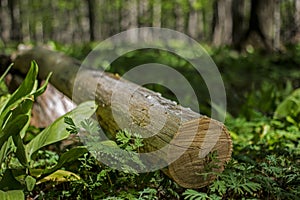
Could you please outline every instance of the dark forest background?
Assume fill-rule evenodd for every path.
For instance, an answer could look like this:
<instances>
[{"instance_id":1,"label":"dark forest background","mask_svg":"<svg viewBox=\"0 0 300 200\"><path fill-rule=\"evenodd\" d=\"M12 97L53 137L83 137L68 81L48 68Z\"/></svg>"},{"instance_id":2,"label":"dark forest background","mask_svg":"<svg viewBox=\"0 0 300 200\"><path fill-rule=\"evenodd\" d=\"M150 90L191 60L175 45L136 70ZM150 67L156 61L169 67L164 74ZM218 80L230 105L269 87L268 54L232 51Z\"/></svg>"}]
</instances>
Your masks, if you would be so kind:
<instances>
[{"instance_id":1,"label":"dark forest background","mask_svg":"<svg viewBox=\"0 0 300 200\"><path fill-rule=\"evenodd\" d=\"M41 1L33 0L0 0L0 34L2 46L12 41L19 42L28 42L45 43L50 40L62 43L79 43L105 39L120 32L132 28L148 26L169 28L185 33L198 41L212 44L216 46L229 45L239 50L249 45L273 51L281 50L283 44L300 42L300 1L296 0L212 0L176 0L172 1L164 0L76 0L69 1L65 0L45 0Z\"/></svg>"}]
</instances>

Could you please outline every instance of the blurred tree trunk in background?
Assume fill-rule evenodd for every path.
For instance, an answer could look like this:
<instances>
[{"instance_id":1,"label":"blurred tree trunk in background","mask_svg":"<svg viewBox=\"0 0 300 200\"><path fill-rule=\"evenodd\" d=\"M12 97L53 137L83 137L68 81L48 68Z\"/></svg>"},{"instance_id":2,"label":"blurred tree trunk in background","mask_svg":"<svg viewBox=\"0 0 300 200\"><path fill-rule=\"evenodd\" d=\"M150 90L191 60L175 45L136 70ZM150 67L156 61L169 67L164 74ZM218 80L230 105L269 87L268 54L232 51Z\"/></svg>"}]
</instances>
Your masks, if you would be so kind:
<instances>
[{"instance_id":1,"label":"blurred tree trunk in background","mask_svg":"<svg viewBox=\"0 0 300 200\"><path fill-rule=\"evenodd\" d=\"M216 0L214 6L213 35L213 44L217 46L224 45L230 45L232 42L232 8L232 0Z\"/></svg>"},{"instance_id":2,"label":"blurred tree trunk in background","mask_svg":"<svg viewBox=\"0 0 300 200\"><path fill-rule=\"evenodd\" d=\"M153 6L152 26L157 27L161 27L161 11L162 9L161 0L153 0L152 8Z\"/></svg>"},{"instance_id":3,"label":"blurred tree trunk in background","mask_svg":"<svg viewBox=\"0 0 300 200\"><path fill-rule=\"evenodd\" d=\"M21 26L20 17L20 10L19 1L17 0L9 0L8 3L8 5L10 13L10 20L11 24L10 31L10 39L13 41L21 42L22 40Z\"/></svg>"},{"instance_id":4,"label":"blurred tree trunk in background","mask_svg":"<svg viewBox=\"0 0 300 200\"><path fill-rule=\"evenodd\" d=\"M250 44L255 47L265 48L266 50L271 51L275 50L275 43L278 47L281 42L277 41L280 37L280 33L278 29L276 22L280 24L280 15L277 0L263 0L265 1L257 0L252 0L251 2L250 17L248 29L242 38L238 45L241 49L244 45ZM276 15L276 20L274 19Z\"/></svg>"},{"instance_id":5,"label":"blurred tree trunk in background","mask_svg":"<svg viewBox=\"0 0 300 200\"><path fill-rule=\"evenodd\" d=\"M248 7L249 9L249 5L245 4L248 2L249 4L249 1L246 2L245 0L233 0L232 5L232 17L233 21L232 34L232 40L233 46L238 47L244 33L249 24L249 16L247 20L246 12L247 14L246 8Z\"/></svg>"},{"instance_id":6,"label":"blurred tree trunk in background","mask_svg":"<svg viewBox=\"0 0 300 200\"><path fill-rule=\"evenodd\" d=\"M27 0L23 0L21 1L20 2L20 15L22 23L22 29L23 41L25 42L29 42L31 41L30 32L30 28L29 21L30 15L29 17L30 12L28 10L30 9L26 7L29 3L29 1Z\"/></svg>"},{"instance_id":7,"label":"blurred tree trunk in background","mask_svg":"<svg viewBox=\"0 0 300 200\"><path fill-rule=\"evenodd\" d=\"M6 18L5 15L5 8L4 8L2 0L0 0L0 36L1 42L0 44L4 46L5 47L6 45L6 41L5 36L6 34L5 32L6 28L5 30L6 24L4 23L8 22L4 19Z\"/></svg>"},{"instance_id":8,"label":"blurred tree trunk in background","mask_svg":"<svg viewBox=\"0 0 300 200\"><path fill-rule=\"evenodd\" d=\"M138 27L138 11L137 0L129 0L123 2L122 12L121 25L121 30L124 31L129 29Z\"/></svg>"},{"instance_id":9,"label":"blurred tree trunk in background","mask_svg":"<svg viewBox=\"0 0 300 200\"><path fill-rule=\"evenodd\" d=\"M281 43L280 39L281 35L280 31L281 23L280 5L280 0L275 0L274 4L274 28L273 32L274 36L273 45L273 50L275 50L277 51L281 49Z\"/></svg>"},{"instance_id":10,"label":"blurred tree trunk in background","mask_svg":"<svg viewBox=\"0 0 300 200\"><path fill-rule=\"evenodd\" d=\"M294 15L295 23L295 33L293 39L293 43L297 43L300 42L300 0L295 0L295 15L294 13L295 17Z\"/></svg>"},{"instance_id":11,"label":"blurred tree trunk in background","mask_svg":"<svg viewBox=\"0 0 300 200\"><path fill-rule=\"evenodd\" d=\"M163 0L161 0L162 4L161 21L161 27L172 29L176 30L176 21L175 23L176 18L174 10L175 8L175 2L171 1Z\"/></svg>"},{"instance_id":12,"label":"blurred tree trunk in background","mask_svg":"<svg viewBox=\"0 0 300 200\"><path fill-rule=\"evenodd\" d=\"M0 37L2 41L1 46L10 41L25 42L46 43L51 40L61 43L79 43L105 39L120 32L133 28L149 26L168 28L185 33L197 40L217 46L224 45L231 45L240 50L245 48L249 45L266 49L270 51L280 49L281 43L295 43L300 41L300 0L182 0L173 1L165 0L75 0L70 1L66 0L0 0Z\"/></svg>"},{"instance_id":13,"label":"blurred tree trunk in background","mask_svg":"<svg viewBox=\"0 0 300 200\"><path fill-rule=\"evenodd\" d=\"M41 39L44 43L47 38L53 38L54 34L53 25L53 1L49 0L44 0L43 4L42 5L42 10L44 13L41 18L42 18L41 21L42 23L38 26L41 26Z\"/></svg>"},{"instance_id":14,"label":"blurred tree trunk in background","mask_svg":"<svg viewBox=\"0 0 300 200\"><path fill-rule=\"evenodd\" d=\"M138 0L138 17L138 27L142 27L145 26L150 27L152 23L152 5L150 1L151 0Z\"/></svg>"},{"instance_id":15,"label":"blurred tree trunk in background","mask_svg":"<svg viewBox=\"0 0 300 200\"><path fill-rule=\"evenodd\" d=\"M203 23L202 12L198 7L197 4L197 0L189 0L189 7L188 24L188 28L187 32L191 37L196 38L203 38L203 31L204 27Z\"/></svg>"},{"instance_id":16,"label":"blurred tree trunk in background","mask_svg":"<svg viewBox=\"0 0 300 200\"><path fill-rule=\"evenodd\" d=\"M95 23L96 19L95 12L95 0L87 0L88 11L89 21L89 29L90 37L90 41L94 41L95 39Z\"/></svg>"},{"instance_id":17,"label":"blurred tree trunk in background","mask_svg":"<svg viewBox=\"0 0 300 200\"><path fill-rule=\"evenodd\" d=\"M180 32L184 32L185 30L185 26L184 11L182 6L183 6L182 4L174 2L174 9L173 9L175 20L175 30L176 30Z\"/></svg>"}]
</instances>

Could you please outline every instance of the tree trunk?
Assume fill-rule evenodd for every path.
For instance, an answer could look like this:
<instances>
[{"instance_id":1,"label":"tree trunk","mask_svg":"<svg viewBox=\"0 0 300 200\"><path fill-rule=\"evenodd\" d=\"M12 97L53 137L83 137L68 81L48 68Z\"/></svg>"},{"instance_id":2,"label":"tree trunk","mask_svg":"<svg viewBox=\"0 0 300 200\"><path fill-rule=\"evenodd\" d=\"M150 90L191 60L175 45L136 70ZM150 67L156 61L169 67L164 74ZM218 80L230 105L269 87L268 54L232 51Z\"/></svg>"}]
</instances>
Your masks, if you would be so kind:
<instances>
[{"instance_id":1,"label":"tree trunk","mask_svg":"<svg viewBox=\"0 0 300 200\"><path fill-rule=\"evenodd\" d=\"M280 6L280 0L275 0L274 5L274 28L273 33L274 37L273 44L273 49L276 50L280 50L281 48L280 32L281 28L281 23Z\"/></svg>"},{"instance_id":2,"label":"tree trunk","mask_svg":"<svg viewBox=\"0 0 300 200\"><path fill-rule=\"evenodd\" d=\"M275 32L277 31L275 28L275 21L274 14L276 10L276 6L280 5L275 3L276 0L263 0L265 1L257 0L252 0L251 3L250 17L249 26L241 41L241 46L245 46L246 44L250 44L256 47L264 48L268 51L274 51ZM278 32L277 33L277 40L278 38Z\"/></svg>"},{"instance_id":3,"label":"tree trunk","mask_svg":"<svg viewBox=\"0 0 300 200\"><path fill-rule=\"evenodd\" d=\"M149 137L144 139L144 146L142 152L146 153L153 152L157 152L156 156L146 161L155 165L159 162L167 162L169 165L162 170L180 185L189 188L198 188L206 185L214 179L215 175L210 174L202 175L210 171L219 172L224 169L224 163L230 159L232 148L231 139L224 125L217 121L201 115L179 105L162 97L159 94L137 85L112 74L87 69L78 71L80 66L80 62L64 55L40 48L19 52L14 61L14 67L24 73L27 71L26 67L32 59L36 60L40 67L39 78L44 78L50 71L54 71L51 79L51 83L71 99L73 91L79 91L77 96L72 99L77 103L89 100L96 100L98 107L96 114L99 122L102 128L113 137L118 130L126 128L130 131ZM211 154L216 153L218 159L212 159ZM214 169L213 165L220 166ZM129 97L131 101L126 101ZM93 88L97 85L96 89Z\"/></svg>"},{"instance_id":4,"label":"tree trunk","mask_svg":"<svg viewBox=\"0 0 300 200\"><path fill-rule=\"evenodd\" d=\"M293 43L299 43L300 41L300 2L299 0L295 0L295 18L294 16L295 20L295 32L294 36L292 40Z\"/></svg>"},{"instance_id":5,"label":"tree trunk","mask_svg":"<svg viewBox=\"0 0 300 200\"><path fill-rule=\"evenodd\" d=\"M195 39L202 39L203 37L203 23L202 14L200 10L195 8L194 3L195 5L196 0L189 0L189 9L190 11L188 17L188 28L187 33L192 37Z\"/></svg>"},{"instance_id":6,"label":"tree trunk","mask_svg":"<svg viewBox=\"0 0 300 200\"><path fill-rule=\"evenodd\" d=\"M11 30L10 37L11 40L19 42L22 41L21 25L19 19L20 21L19 15L20 15L19 11L19 7L17 6L16 6L19 2L16 0L9 0L8 2L8 6L10 11L11 27L10 26Z\"/></svg>"},{"instance_id":7,"label":"tree trunk","mask_svg":"<svg viewBox=\"0 0 300 200\"><path fill-rule=\"evenodd\" d=\"M151 26L152 22L152 11L151 4L150 0L138 0L138 27L147 27Z\"/></svg>"},{"instance_id":8,"label":"tree trunk","mask_svg":"<svg viewBox=\"0 0 300 200\"><path fill-rule=\"evenodd\" d=\"M159 0L153 0L153 12L152 17L153 15L152 19L153 17L152 26L155 27L161 27L161 8L162 10L161 1Z\"/></svg>"},{"instance_id":9,"label":"tree trunk","mask_svg":"<svg viewBox=\"0 0 300 200\"><path fill-rule=\"evenodd\" d=\"M243 0L233 0L232 5L232 17L233 21L232 34L232 40L233 46L239 49L240 48L239 45L245 30L247 24L244 22L246 22L245 15L245 1Z\"/></svg>"},{"instance_id":10,"label":"tree trunk","mask_svg":"<svg viewBox=\"0 0 300 200\"><path fill-rule=\"evenodd\" d=\"M137 28L138 26L138 13L137 0L130 0L122 3L124 3L124 6L121 11L122 12L121 25L121 30L124 31L133 28Z\"/></svg>"},{"instance_id":11,"label":"tree trunk","mask_svg":"<svg viewBox=\"0 0 300 200\"><path fill-rule=\"evenodd\" d=\"M95 29L94 31L95 23L95 0L87 0L88 11L89 21L89 29L90 37L90 41L94 41L95 39Z\"/></svg>"},{"instance_id":12,"label":"tree trunk","mask_svg":"<svg viewBox=\"0 0 300 200\"><path fill-rule=\"evenodd\" d=\"M232 15L231 11L232 4L232 0L217 0L214 9L214 14L215 14L214 18L214 22L213 39L213 44L217 46L223 45L227 45L232 43Z\"/></svg>"},{"instance_id":13,"label":"tree trunk","mask_svg":"<svg viewBox=\"0 0 300 200\"><path fill-rule=\"evenodd\" d=\"M175 21L175 29L180 32L184 32L184 14L183 9L180 3L181 2L174 2L174 9L173 13L174 11Z\"/></svg>"}]
</instances>

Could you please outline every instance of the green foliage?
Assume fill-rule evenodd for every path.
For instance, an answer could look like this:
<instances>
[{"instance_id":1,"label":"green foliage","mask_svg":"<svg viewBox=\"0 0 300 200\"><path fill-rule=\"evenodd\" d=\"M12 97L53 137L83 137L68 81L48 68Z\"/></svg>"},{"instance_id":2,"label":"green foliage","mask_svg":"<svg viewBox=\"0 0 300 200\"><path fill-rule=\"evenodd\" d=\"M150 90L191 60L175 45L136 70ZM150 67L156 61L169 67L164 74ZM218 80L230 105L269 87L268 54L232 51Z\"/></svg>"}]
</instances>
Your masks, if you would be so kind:
<instances>
[{"instance_id":1,"label":"green foliage","mask_svg":"<svg viewBox=\"0 0 300 200\"><path fill-rule=\"evenodd\" d=\"M300 154L299 95L299 81L300 47L288 47L286 54L276 54L267 56L248 47L248 52L240 54L227 48L213 49L208 48L209 52L213 57L220 69L224 79L229 100L228 113L225 123L233 140L233 152L232 159L221 174L210 173L215 166L213 161L217 161L214 152L207 158L206 176L216 175L216 179L208 186L195 190L182 188L159 171L143 174L139 174L129 167L130 162L142 167L138 154L144 143L140 136L127 130L122 130L117 133L114 141L102 137L100 128L97 122L79 114L92 111L88 107L93 107L92 103L84 105L72 114L61 117L54 127L59 127L51 131L47 128L32 138L27 139L29 114L32 102L38 94L27 89L27 97L23 91L16 95L14 106L6 107L12 95L7 94L7 90L3 84L0 102L1 117L5 122L0 121L2 126L0 140L2 145L0 153L1 166L0 173L0 199L4 199L8 195L24 195L21 191L25 191L30 196L38 196L45 199L196 199L298 199L300 195L300 169L299 158ZM112 63L111 71L121 74L132 67L148 61L160 63L173 66L196 85L196 93L201 95L201 111L208 115L211 105L217 110L218 106L211 103L204 97L205 84L197 77L189 64L181 59L169 53L158 51L154 52L137 51L125 55ZM64 138L71 133L79 137L92 153L88 153L84 146L75 147L63 153L51 151L44 146ZM56 48L60 49L80 58L84 58L83 52L90 48L72 48L56 44ZM119 171L98 161L103 159L111 163L122 163L124 170ZM163 95L172 99L172 94L165 88L153 85L148 85L151 89L164 93ZM38 91L36 81L27 81L27 85ZM119 150L123 150L126 156L122 156ZM22 147L22 140L25 145L25 151ZM36 74L35 69L30 74ZM16 133L10 133L13 129ZM48 141L44 140L50 136Z\"/></svg>"},{"instance_id":2,"label":"green foliage","mask_svg":"<svg viewBox=\"0 0 300 200\"><path fill-rule=\"evenodd\" d=\"M296 125L297 125L297 120L299 123L300 119L300 89L297 89L290 95L281 103L280 103L275 111L274 116L274 118L286 118L286 120Z\"/></svg>"},{"instance_id":3,"label":"green foliage","mask_svg":"<svg viewBox=\"0 0 300 200\"><path fill-rule=\"evenodd\" d=\"M289 89L284 88L281 90L270 90L276 93L273 97L260 102L249 101L243 106L256 109L255 114L234 118L230 115L227 119L226 122L233 140L233 158L226 167L223 173L217 175L217 179L210 185L197 191L188 189L183 194L186 199L283 199L297 199L299 196L299 177L300 167L299 163L300 149L300 127L298 118L298 112L295 116L298 107L294 104L297 99L298 89L288 95ZM263 86L260 90L256 90L249 94L251 96L263 94L269 86ZM264 105L265 107L267 112L261 112ZM278 101L272 102L272 107L269 102L275 99ZM280 118L278 113L284 114Z\"/></svg>"},{"instance_id":4,"label":"green foliage","mask_svg":"<svg viewBox=\"0 0 300 200\"><path fill-rule=\"evenodd\" d=\"M142 174L138 174L128 168L124 168L122 172L98 162L95 157L96 157L92 150L91 153L86 153L77 160L81 163L74 163L70 162L66 168L77 172L75 173L82 178L71 182L63 182L60 186L56 185L54 189L46 193L41 195L44 198L51 198L59 196L61 198L94 199L161 199L158 197L162 197L170 199L179 198L178 190L178 186L159 171L152 173ZM128 131L125 130L117 132L116 136L116 142L112 141L97 141L98 150L102 156L107 156L109 155L126 166L126 163L121 156L115 158L114 154L117 148L128 152L129 157L128 161L133 162L132 159L138 159L137 154L136 154L143 145L143 141L139 135L131 133ZM74 122L72 118L66 117L64 122L68 125L67 129L71 132L74 132L84 138L97 139L93 136L99 135L99 129L96 122L92 120L84 120L80 122ZM89 133L87 130L93 131Z\"/></svg>"},{"instance_id":5,"label":"green foliage","mask_svg":"<svg viewBox=\"0 0 300 200\"><path fill-rule=\"evenodd\" d=\"M118 132L116 135L116 141L119 142L119 147L121 147L123 149L130 151L138 151L140 147L144 146L143 145L142 141L142 137L141 136L137 134L133 134L126 130L125 130Z\"/></svg>"},{"instance_id":6,"label":"green foliage","mask_svg":"<svg viewBox=\"0 0 300 200\"><path fill-rule=\"evenodd\" d=\"M1 199L24 199L24 195L23 191L31 192L37 183L50 176L57 175L58 170L67 163L75 160L86 152L86 148L78 147L71 150L63 154L53 168L46 168L46 165L41 165L41 160L35 160L35 153L43 147L65 139L70 134L64 129L66 128L63 119L67 116L72 116L77 122L82 117L89 117L95 112L95 107L93 102L87 102L79 106L74 110L62 117L58 119L51 125L45 129L27 143L23 141L29 126L29 122L33 103L36 97L40 95L45 91L50 75L47 78L44 85L38 89L37 82L38 67L36 63L32 62L31 66L23 82L13 94L6 94L1 98L0 117L0 163L1 167L0 174L0 193ZM9 69L7 69L4 75L0 79L1 84L3 84L3 80ZM58 174L62 177L69 173L65 171L63 174Z\"/></svg>"},{"instance_id":7,"label":"green foliage","mask_svg":"<svg viewBox=\"0 0 300 200\"><path fill-rule=\"evenodd\" d=\"M109 163L111 167L117 168L121 164L123 171L128 172L137 173L135 169L131 167L132 163L133 163L141 168L145 167L141 161L137 152L139 148L143 146L141 136L137 134L133 134L125 130L119 131L116 135L116 142L111 140L101 138L100 129L97 122L91 119L86 119L80 122L80 126L78 128L71 118L65 118L65 122L70 126L67 128L68 132L77 133L81 136L81 140L84 142L90 152L92 152L95 157L100 159L105 163Z\"/></svg>"},{"instance_id":8,"label":"green foliage","mask_svg":"<svg viewBox=\"0 0 300 200\"><path fill-rule=\"evenodd\" d=\"M22 190L13 190L7 191L5 192L0 190L0 199L5 200L21 199L19 200L24 199L25 199L25 198L24 194Z\"/></svg>"},{"instance_id":9,"label":"green foliage","mask_svg":"<svg viewBox=\"0 0 300 200\"><path fill-rule=\"evenodd\" d=\"M185 197L184 199L197 200L203 200L210 199L208 195L206 193L200 192L190 189L187 190L182 194L186 196Z\"/></svg>"}]
</instances>

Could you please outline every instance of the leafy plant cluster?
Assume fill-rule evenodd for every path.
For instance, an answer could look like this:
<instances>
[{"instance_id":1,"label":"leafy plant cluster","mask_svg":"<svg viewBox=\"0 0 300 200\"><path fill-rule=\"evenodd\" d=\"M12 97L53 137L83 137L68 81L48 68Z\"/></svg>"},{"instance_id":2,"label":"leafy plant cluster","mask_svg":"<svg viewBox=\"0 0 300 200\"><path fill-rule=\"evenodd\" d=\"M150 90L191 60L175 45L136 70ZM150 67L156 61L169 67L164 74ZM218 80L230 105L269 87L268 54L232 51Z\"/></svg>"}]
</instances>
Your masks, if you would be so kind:
<instances>
[{"instance_id":1,"label":"leafy plant cluster","mask_svg":"<svg viewBox=\"0 0 300 200\"><path fill-rule=\"evenodd\" d=\"M94 102L85 102L72 111L61 117L48 127L43 130L38 131L29 125L32 106L35 99L45 91L50 75L43 86L39 89L37 80L38 66L33 62L25 79L18 89L12 94L8 94L4 82L4 78L9 69L1 77L0 82L2 90L0 108L1 127L0 138L1 145L0 154L0 199L23 199L27 198L44 199L157 199L161 196L166 197L180 197L175 190L178 186L159 172L138 175L127 163L135 162L142 167L138 155L139 148L143 146L143 142L140 136L124 130L116 134L116 143L110 140L98 141L99 126L90 117L95 111ZM87 146L76 146L62 153L51 151L46 147L68 138L69 134L77 134L83 141L87 140ZM112 163L116 161L123 164L124 168L121 172L98 162L95 155L88 153L87 148L95 148L94 151L100 153L102 157L107 158ZM126 153L123 159L116 154L118 149L123 149ZM82 117L87 119L82 121Z\"/></svg>"},{"instance_id":2,"label":"leafy plant cluster","mask_svg":"<svg viewBox=\"0 0 300 200\"><path fill-rule=\"evenodd\" d=\"M26 194L33 193L35 186L48 181L66 181L80 178L75 173L61 169L65 164L77 159L87 152L86 148L80 147L73 148L63 154L58 158L55 153L43 150L43 147L57 142L67 138L69 134L65 129L64 121L61 117L50 126L43 130L30 140L26 141L29 128L29 124L31 116L31 111L34 100L45 91L47 83L50 77L50 74L42 87L38 88L37 76L38 72L38 67L36 63L32 62L31 66L23 82L13 94L2 94L0 101L0 163L1 167L0 172L0 199L24 199ZM75 116L79 113L83 116L89 117L93 112L87 108L91 107L91 103L85 103L66 115ZM4 78L10 69L11 65L0 78L0 83L4 89Z\"/></svg>"},{"instance_id":3,"label":"leafy plant cluster","mask_svg":"<svg viewBox=\"0 0 300 200\"><path fill-rule=\"evenodd\" d=\"M244 108L252 108L241 113L239 117L233 117L227 114L226 124L230 131L231 136L233 140L233 157L226 167L223 173L217 175L217 179L209 186L201 189L197 191L188 189L183 194L186 199L299 199L300 193L300 164L299 160L300 154L300 114L299 110L300 102L299 89L291 91L289 85L283 91L277 90L277 95L272 92L266 93L264 86L259 90L255 90L247 96L247 100ZM276 99L282 98L279 94L284 95L285 99L276 103ZM254 96L259 97L265 97L264 101L257 101L262 98L253 99ZM264 106L272 110L263 110ZM269 100L273 101L271 107ZM290 91L288 96L287 91Z\"/></svg>"},{"instance_id":4,"label":"leafy plant cluster","mask_svg":"<svg viewBox=\"0 0 300 200\"><path fill-rule=\"evenodd\" d=\"M138 149L144 145L140 135L131 133L125 130L119 131L116 135L116 140L103 140L99 136L99 128L97 123L91 119L83 120L78 124L74 123L73 119L69 117L65 117L64 121L68 125L67 129L70 133L77 134L85 144L90 153L86 153L75 162L69 164L66 168L76 172L80 179L67 182L57 183L46 193L41 196L44 198L52 198L59 195L59 198L65 199L160 199L160 197L167 198L179 198L179 193L175 190L179 189L178 185L165 177L162 173L158 171L151 173L139 174L131 166L132 163L143 167L143 163L139 160ZM113 166L117 162L122 165L122 170L118 170ZM123 155L118 152L123 149ZM103 164L107 162L109 164ZM98 160L104 161L99 162Z\"/></svg>"},{"instance_id":5,"label":"leafy plant cluster","mask_svg":"<svg viewBox=\"0 0 300 200\"><path fill-rule=\"evenodd\" d=\"M109 199L136 199L144 190L149 191L150 199L175 199L179 198L192 199L299 199L299 174L300 166L299 161L300 147L299 143L300 135L299 89L294 89L300 86L299 80L300 75L298 70L300 50L298 46L287 47L285 54L264 55L264 53L248 49L248 52L240 54L227 48L214 49L208 48L208 52L213 58L220 70L226 85L229 102L227 117L225 123L229 130L234 144L233 158L228 164L222 174L217 174L216 180L210 185L199 190L183 189L159 172L135 176L130 184L118 180L124 180L118 171L110 171L110 177L116 177L114 183L107 188L114 188L112 192L102 193L101 199L110 195ZM131 52L112 63L110 71L121 73L134 66L152 61L173 66L185 75L187 79L199 84L200 80L196 80L191 69L188 64L177 57L164 52L138 51L140 52ZM150 89L155 90L172 99L172 95L163 88L156 85L149 85ZM204 101L202 111L209 113L207 108L209 105ZM205 96L202 88L196 88L198 93ZM146 175L145 182L140 182ZM128 188L121 187L126 183ZM173 186L169 192L169 184ZM131 175L124 174L127 178ZM136 188L135 184L141 186Z\"/></svg>"},{"instance_id":6,"label":"leafy plant cluster","mask_svg":"<svg viewBox=\"0 0 300 200\"><path fill-rule=\"evenodd\" d=\"M114 141L109 140L102 135L97 123L90 118L95 108L93 102L84 103L43 130L37 130L29 125L32 104L37 96L43 93L47 85L38 88L37 79L38 67L33 63L22 85L13 94L9 94L3 82L4 74L0 80L0 147L0 199L22 199L26 198L45 199L199 199L299 199L300 183L300 109L299 70L293 66L299 63L300 47L291 47L284 56L273 55L265 56L258 52L249 50L246 54L238 54L226 48L219 51L215 49L209 49L222 72L226 87L230 90L227 96L231 99L225 123L233 140L233 152L232 159L227 165L223 173L216 175L216 180L206 187L196 190L182 188L159 171L149 173L139 174L129 165L133 163L142 168L138 153L144 142L139 135L125 130L118 132ZM75 146L64 152L55 152L47 148L50 144L54 144L67 138L71 134L76 134L85 146ZM186 63L164 53L160 52L166 64L171 62L189 78L194 77ZM111 70L118 70L116 65L130 65L129 59L133 55L128 55L115 62ZM144 52L146 57L141 56L136 62L143 62L154 57L159 58L155 52ZM69 53L82 56L78 49L67 48ZM204 102L202 111L209 113L209 104ZM257 76L259 72L270 74L269 78ZM165 89L150 85L155 90L163 93ZM122 163L123 170L119 172L116 168L118 163ZM103 160L112 165L108 166L98 160ZM248 77L241 78L246 71ZM193 80L196 84L200 80ZM82 120L83 115L86 120ZM112 167L114 162L116 167ZM167 96L172 94L163 94Z\"/></svg>"}]
</instances>

